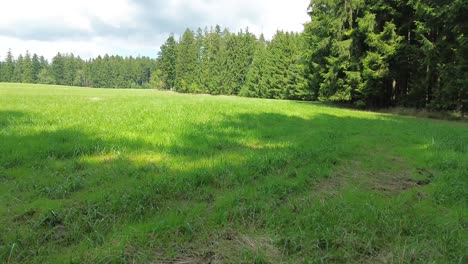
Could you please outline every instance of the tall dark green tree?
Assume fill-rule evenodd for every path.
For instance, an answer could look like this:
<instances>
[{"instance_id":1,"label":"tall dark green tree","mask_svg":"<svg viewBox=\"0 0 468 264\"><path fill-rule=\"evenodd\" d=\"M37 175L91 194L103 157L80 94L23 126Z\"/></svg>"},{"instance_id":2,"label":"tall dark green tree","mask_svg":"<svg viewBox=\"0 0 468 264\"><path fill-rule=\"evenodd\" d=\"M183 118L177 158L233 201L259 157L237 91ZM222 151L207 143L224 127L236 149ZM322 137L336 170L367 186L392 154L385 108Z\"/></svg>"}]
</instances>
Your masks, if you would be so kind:
<instances>
[{"instance_id":1,"label":"tall dark green tree","mask_svg":"<svg viewBox=\"0 0 468 264\"><path fill-rule=\"evenodd\" d=\"M14 58L10 49L7 53L5 60L0 73L2 81L9 82L13 81L13 76L15 69L15 63Z\"/></svg>"},{"instance_id":2,"label":"tall dark green tree","mask_svg":"<svg viewBox=\"0 0 468 264\"><path fill-rule=\"evenodd\" d=\"M222 79L223 60L224 52L223 41L221 29L218 24L215 28L205 32L204 53L204 58L202 66L202 82L204 86L210 94L218 94L221 92L219 90L221 85Z\"/></svg>"},{"instance_id":3,"label":"tall dark green tree","mask_svg":"<svg viewBox=\"0 0 468 264\"><path fill-rule=\"evenodd\" d=\"M31 65L32 77L33 83L37 83L38 81L38 77L39 73L41 70L43 66L42 66L39 58L37 54L35 52L32 57Z\"/></svg>"},{"instance_id":4,"label":"tall dark green tree","mask_svg":"<svg viewBox=\"0 0 468 264\"><path fill-rule=\"evenodd\" d=\"M33 70L32 59L30 54L27 50L26 53L24 57L23 67L22 80L23 83L33 83L34 81Z\"/></svg>"},{"instance_id":5,"label":"tall dark green tree","mask_svg":"<svg viewBox=\"0 0 468 264\"><path fill-rule=\"evenodd\" d=\"M61 53L60 52L55 56L53 57L51 66L51 70L52 76L56 83L57 84L61 85L65 85L65 81L64 77L65 71L65 60Z\"/></svg>"},{"instance_id":6,"label":"tall dark green tree","mask_svg":"<svg viewBox=\"0 0 468 264\"><path fill-rule=\"evenodd\" d=\"M256 37L246 30L245 34L242 30L237 34L226 34L226 40L224 62L223 61L225 71L223 80L222 91L223 94L230 94L237 95L246 82L246 75L252 63L255 50Z\"/></svg>"},{"instance_id":7,"label":"tall dark green tree","mask_svg":"<svg viewBox=\"0 0 468 264\"><path fill-rule=\"evenodd\" d=\"M77 68L77 62L73 53L69 54L66 54L63 59L63 84L68 85L73 85Z\"/></svg>"},{"instance_id":8,"label":"tall dark green tree","mask_svg":"<svg viewBox=\"0 0 468 264\"><path fill-rule=\"evenodd\" d=\"M259 39L255 46L255 50L252 63L248 70L246 74L246 79L244 84L239 94L240 96L253 97L266 97L266 76L265 76L267 56L266 50L267 44L262 33Z\"/></svg>"},{"instance_id":9,"label":"tall dark green tree","mask_svg":"<svg viewBox=\"0 0 468 264\"><path fill-rule=\"evenodd\" d=\"M178 45L177 51L176 70L176 79L175 86L177 91L184 92L190 92L191 88L195 84L196 79L195 75L197 63L198 54L197 45L196 47L194 32L189 29L187 29L184 33Z\"/></svg>"},{"instance_id":10,"label":"tall dark green tree","mask_svg":"<svg viewBox=\"0 0 468 264\"><path fill-rule=\"evenodd\" d=\"M171 89L174 87L176 79L176 72L177 50L177 44L173 34L171 34L164 44L161 47L160 52L158 56L158 67L160 70L161 77L160 79L164 84L165 89Z\"/></svg>"},{"instance_id":11,"label":"tall dark green tree","mask_svg":"<svg viewBox=\"0 0 468 264\"><path fill-rule=\"evenodd\" d=\"M300 46L301 46L301 42L300 35L293 33L278 31L267 47L266 61L264 74L266 78L263 85L267 86L263 96L268 98L283 99L305 99L308 92L308 86L304 85L305 71L305 67L302 66Z\"/></svg>"},{"instance_id":12,"label":"tall dark green tree","mask_svg":"<svg viewBox=\"0 0 468 264\"><path fill-rule=\"evenodd\" d=\"M20 54L17 59L16 61L16 65L15 65L13 74L12 79L13 82L20 83L23 81L23 76L24 62L24 58L22 54Z\"/></svg>"},{"instance_id":13,"label":"tall dark green tree","mask_svg":"<svg viewBox=\"0 0 468 264\"><path fill-rule=\"evenodd\" d=\"M311 100L313 97L307 78L307 66L304 59L305 39L303 35L294 33L291 33L290 36L291 40L289 43L291 46L291 53L289 57L289 65L287 71L287 83L286 90L284 94L286 99L301 100Z\"/></svg>"}]
</instances>

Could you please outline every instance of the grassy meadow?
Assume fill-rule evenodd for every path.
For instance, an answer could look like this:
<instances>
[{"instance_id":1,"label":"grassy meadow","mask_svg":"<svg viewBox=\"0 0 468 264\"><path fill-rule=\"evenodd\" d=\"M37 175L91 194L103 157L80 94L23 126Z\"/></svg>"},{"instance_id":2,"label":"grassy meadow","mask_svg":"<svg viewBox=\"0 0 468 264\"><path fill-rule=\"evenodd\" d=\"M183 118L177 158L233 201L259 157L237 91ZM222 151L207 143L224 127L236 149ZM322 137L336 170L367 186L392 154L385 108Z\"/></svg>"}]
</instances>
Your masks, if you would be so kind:
<instances>
[{"instance_id":1,"label":"grassy meadow","mask_svg":"<svg viewBox=\"0 0 468 264\"><path fill-rule=\"evenodd\" d=\"M316 103L239 98L223 96L187 95L147 90L96 89L0 83L0 262L9 263L468 263L468 124L406 117L336 108Z\"/></svg>"}]
</instances>

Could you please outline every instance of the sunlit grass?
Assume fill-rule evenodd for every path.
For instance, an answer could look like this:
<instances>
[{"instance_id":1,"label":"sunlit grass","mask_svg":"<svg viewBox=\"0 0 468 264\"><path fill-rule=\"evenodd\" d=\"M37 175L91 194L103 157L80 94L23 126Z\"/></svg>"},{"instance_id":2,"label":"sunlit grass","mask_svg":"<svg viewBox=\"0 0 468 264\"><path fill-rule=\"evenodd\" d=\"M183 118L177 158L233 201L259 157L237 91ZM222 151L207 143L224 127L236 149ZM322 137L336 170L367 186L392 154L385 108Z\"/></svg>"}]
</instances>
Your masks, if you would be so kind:
<instances>
[{"instance_id":1,"label":"sunlit grass","mask_svg":"<svg viewBox=\"0 0 468 264\"><path fill-rule=\"evenodd\" d=\"M316 103L251 99L222 96L186 95L148 90L87 89L55 86L0 84L0 259L6 262L42 263L47 262L152 262L169 261L237 263L358 262L436 262L461 263L466 260L468 177L468 129L467 124L340 109Z\"/></svg>"}]
</instances>

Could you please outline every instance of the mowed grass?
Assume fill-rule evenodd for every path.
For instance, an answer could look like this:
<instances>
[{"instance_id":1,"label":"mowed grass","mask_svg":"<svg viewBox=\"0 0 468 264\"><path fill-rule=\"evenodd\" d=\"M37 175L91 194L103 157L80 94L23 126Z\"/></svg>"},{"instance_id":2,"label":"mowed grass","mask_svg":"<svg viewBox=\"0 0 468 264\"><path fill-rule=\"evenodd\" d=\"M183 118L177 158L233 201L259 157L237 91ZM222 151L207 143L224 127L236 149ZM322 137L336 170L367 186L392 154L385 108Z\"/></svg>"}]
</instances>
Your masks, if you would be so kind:
<instances>
[{"instance_id":1,"label":"mowed grass","mask_svg":"<svg viewBox=\"0 0 468 264\"><path fill-rule=\"evenodd\" d=\"M36 85L0 84L0 262L11 263L319 263L467 263L468 231L468 124L387 115L341 109L313 103L178 94L148 90L91 89Z\"/></svg>"}]
</instances>

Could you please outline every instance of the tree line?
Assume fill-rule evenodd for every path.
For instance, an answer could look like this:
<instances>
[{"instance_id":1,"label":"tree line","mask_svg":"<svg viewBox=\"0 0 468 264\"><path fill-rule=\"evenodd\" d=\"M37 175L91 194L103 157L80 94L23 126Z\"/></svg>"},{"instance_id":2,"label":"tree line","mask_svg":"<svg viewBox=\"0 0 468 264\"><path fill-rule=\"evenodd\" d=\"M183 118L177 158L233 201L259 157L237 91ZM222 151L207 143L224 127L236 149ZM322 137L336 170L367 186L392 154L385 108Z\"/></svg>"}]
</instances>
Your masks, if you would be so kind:
<instances>
[{"instance_id":1,"label":"tree line","mask_svg":"<svg viewBox=\"0 0 468 264\"><path fill-rule=\"evenodd\" d=\"M131 57L111 56L107 55L87 60L82 59L71 54L63 54L59 53L53 57L50 63L42 56L35 54L31 55L27 50L24 56L21 54L15 59L10 49L6 57L3 62L0 62L0 81L5 82L30 83L51 84L88 87L105 88L126 88L149 87L151 73L155 71L156 67L156 60L146 57L139 57L135 58Z\"/></svg>"},{"instance_id":2,"label":"tree line","mask_svg":"<svg viewBox=\"0 0 468 264\"><path fill-rule=\"evenodd\" d=\"M233 33L219 26L194 30L187 29L178 40L171 34L161 47L157 58L108 56L85 60L70 54L57 54L50 63L41 56L26 54L14 59L10 51L0 66L0 81L60 84L95 87L143 87L173 90L179 92L236 95L263 98L330 101L350 104L359 107L379 107L400 106L446 110L466 111L468 103L468 25L464 16L468 13L468 0L312 0L308 11L312 21L305 24L303 33L297 33L278 31L268 42L262 34L258 37L246 30Z\"/></svg>"},{"instance_id":3,"label":"tree line","mask_svg":"<svg viewBox=\"0 0 468 264\"><path fill-rule=\"evenodd\" d=\"M158 79L162 88L174 88L182 92L206 92L214 94L231 94L245 96L267 98L328 101L346 103L359 107L375 108L399 106L466 112L468 104L468 28L465 16L468 12L468 1L464 0L312 0L309 9L311 21L305 24L304 32L300 34L278 31L271 41L267 41L261 36L257 39L247 31L234 34L218 29L194 33L188 29L177 43L172 35L161 48Z\"/></svg>"},{"instance_id":4,"label":"tree line","mask_svg":"<svg viewBox=\"0 0 468 264\"><path fill-rule=\"evenodd\" d=\"M302 34L279 31L273 37L271 41L266 41L263 35L258 38L247 30L234 33L216 26L215 28L193 31L188 29L184 32L179 41L175 40L174 36L170 36L161 48L157 61L158 69L153 79L159 88L170 89L181 92L219 94L249 96L253 97L285 99L309 100L313 97L306 78L306 67L304 63L302 54L305 47L304 39Z\"/></svg>"}]
</instances>

